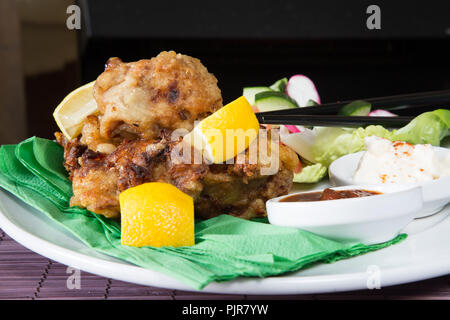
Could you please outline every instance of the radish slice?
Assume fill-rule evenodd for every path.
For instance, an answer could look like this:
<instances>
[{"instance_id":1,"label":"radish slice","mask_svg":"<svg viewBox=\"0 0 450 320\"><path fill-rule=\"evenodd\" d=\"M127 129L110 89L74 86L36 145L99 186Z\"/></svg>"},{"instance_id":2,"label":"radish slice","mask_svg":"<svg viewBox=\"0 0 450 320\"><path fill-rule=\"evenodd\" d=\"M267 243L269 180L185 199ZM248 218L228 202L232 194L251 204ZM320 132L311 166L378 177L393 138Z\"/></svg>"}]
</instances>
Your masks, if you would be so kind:
<instances>
[{"instance_id":1,"label":"radish slice","mask_svg":"<svg viewBox=\"0 0 450 320\"><path fill-rule=\"evenodd\" d=\"M302 131L304 127L300 126L290 125L285 125L285 126L289 131L291 133L298 133Z\"/></svg>"},{"instance_id":2,"label":"radish slice","mask_svg":"<svg viewBox=\"0 0 450 320\"><path fill-rule=\"evenodd\" d=\"M307 76L303 75L295 75L290 78L286 87L286 92L291 98L295 100L300 107L305 107L310 99L320 104L320 98L317 90L314 84Z\"/></svg>"},{"instance_id":3,"label":"radish slice","mask_svg":"<svg viewBox=\"0 0 450 320\"><path fill-rule=\"evenodd\" d=\"M397 116L397 115L390 112L386 110L380 109L378 109L373 111L368 114L369 116L386 117L393 117Z\"/></svg>"}]
</instances>

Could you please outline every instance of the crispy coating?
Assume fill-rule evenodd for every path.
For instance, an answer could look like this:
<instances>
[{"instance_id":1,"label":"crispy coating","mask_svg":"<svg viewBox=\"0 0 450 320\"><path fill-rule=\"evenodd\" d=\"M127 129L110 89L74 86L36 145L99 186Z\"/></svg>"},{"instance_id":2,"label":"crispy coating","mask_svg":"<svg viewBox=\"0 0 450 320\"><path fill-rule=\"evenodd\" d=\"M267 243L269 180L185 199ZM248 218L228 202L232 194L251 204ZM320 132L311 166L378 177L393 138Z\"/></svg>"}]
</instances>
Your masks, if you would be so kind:
<instances>
[{"instance_id":1,"label":"crispy coating","mask_svg":"<svg viewBox=\"0 0 450 320\"><path fill-rule=\"evenodd\" d=\"M157 57L147 60L141 60L136 62L124 63L118 58L112 58L107 62L106 69L98 78L94 87L94 96L101 113L100 122L100 137L104 139L111 139L118 136L125 135L129 138L133 136L137 138L152 139L158 137L161 129L175 130L179 128L192 129L195 120L200 120L218 110L222 105L222 99L220 90L217 85L217 80L201 63L198 59L170 51L171 52L161 52Z\"/></svg>"},{"instance_id":2,"label":"crispy coating","mask_svg":"<svg viewBox=\"0 0 450 320\"><path fill-rule=\"evenodd\" d=\"M166 139L156 140L147 139L125 140L110 154L95 152L79 144L79 139L70 142L63 138L62 134L57 134L57 141L64 146L66 155L64 164L71 176L74 195L71 200L71 206L82 206L96 213L115 218L120 216L119 193L127 189L148 182L164 182L173 184L182 191L196 199L203 189L202 180L209 169L207 164L185 164L179 161L171 161L171 151L180 141L169 143Z\"/></svg>"},{"instance_id":3,"label":"crispy coating","mask_svg":"<svg viewBox=\"0 0 450 320\"><path fill-rule=\"evenodd\" d=\"M120 192L146 182L165 182L170 183L176 186L182 191L195 198L199 195L203 187L201 181L208 170L207 164L185 164L178 161L173 161L171 157L171 152L174 147L178 145L180 141L169 142L164 138L160 140L154 140L142 139L131 141L124 141L114 152L107 156L106 160L107 166L115 168L119 175L117 186Z\"/></svg>"},{"instance_id":4,"label":"crispy coating","mask_svg":"<svg viewBox=\"0 0 450 320\"><path fill-rule=\"evenodd\" d=\"M80 167L78 160L88 148L84 145L80 144L80 140L81 139L77 138L69 142L64 135L60 132L56 132L55 135L57 141L60 145L64 147L64 163L65 168L69 174L69 179L72 180L74 171Z\"/></svg>"},{"instance_id":5,"label":"crispy coating","mask_svg":"<svg viewBox=\"0 0 450 320\"><path fill-rule=\"evenodd\" d=\"M298 156L289 148L283 145L276 149L268 134L266 140L268 153L276 160L276 170L265 174L272 164L259 157L254 161L250 161L249 150L237 156L233 164L220 164L210 165L204 162L194 164L195 150L190 149L190 161L180 161L183 152L181 139L171 140L170 135L177 129L193 129L194 121L203 119L222 107L222 97L215 77L207 71L198 59L172 52L161 52L157 57L124 64L119 58L108 59L105 71L98 78L94 87L94 96L100 113L87 117L80 136L68 142L61 133L56 133L57 140L64 148L65 166L73 183L73 195L70 205L85 207L93 212L113 218L120 218L119 193L127 189L148 182L164 182L172 184L194 198L196 217L209 218L222 214L230 214L244 218L266 215L265 203L268 199L288 193L292 185L293 172L299 165Z\"/></svg>"},{"instance_id":6,"label":"crispy coating","mask_svg":"<svg viewBox=\"0 0 450 320\"><path fill-rule=\"evenodd\" d=\"M78 159L66 158L65 166L72 171L74 196L71 201L71 205L77 205L85 207L94 212L110 217L120 217L119 196L120 192L137 185L148 182L166 182L174 185L194 198L196 217L209 218L222 214L230 214L244 218L249 218L266 215L265 203L268 199L282 195L287 194L292 185L293 172L290 168L297 165L292 160L299 157L290 149L281 145L279 154L280 166L274 175L264 175L260 171L268 165L258 162L250 165L247 153L243 163L209 165L205 163L197 164L183 163L178 157L174 157L173 149L180 145L181 141L171 141L164 138L158 140L145 139L125 140L111 154L102 154L85 148ZM60 141L65 144L65 154L70 155L78 148L83 148L74 142ZM193 159L195 150L191 150L191 160ZM178 151L178 155L182 156L182 152ZM75 165L67 163L71 160Z\"/></svg>"},{"instance_id":7,"label":"crispy coating","mask_svg":"<svg viewBox=\"0 0 450 320\"><path fill-rule=\"evenodd\" d=\"M115 218L119 216L120 209L119 200L119 191L117 187L118 174L116 168L110 168L105 164L104 159L100 154L87 150L80 159L81 164L79 168L73 171L73 195L70 202L70 206L79 206L84 207L93 212L104 215L110 218Z\"/></svg>"},{"instance_id":8,"label":"crispy coating","mask_svg":"<svg viewBox=\"0 0 450 320\"><path fill-rule=\"evenodd\" d=\"M255 164L250 161L248 148L241 158L235 157L233 164L219 164L211 165L208 173L203 180L204 188L196 202L196 214L204 218L211 218L219 214L224 213L247 219L266 215L265 202L271 198L277 197L288 193L292 186L293 182L293 170L299 165L299 159L295 152L291 149L283 145L279 144L279 148L274 148L274 144L270 140L263 137L259 137L260 141L267 144L268 154L272 156L270 161L265 161L258 156ZM276 164L275 170L271 173L267 171L271 164Z\"/></svg>"}]
</instances>

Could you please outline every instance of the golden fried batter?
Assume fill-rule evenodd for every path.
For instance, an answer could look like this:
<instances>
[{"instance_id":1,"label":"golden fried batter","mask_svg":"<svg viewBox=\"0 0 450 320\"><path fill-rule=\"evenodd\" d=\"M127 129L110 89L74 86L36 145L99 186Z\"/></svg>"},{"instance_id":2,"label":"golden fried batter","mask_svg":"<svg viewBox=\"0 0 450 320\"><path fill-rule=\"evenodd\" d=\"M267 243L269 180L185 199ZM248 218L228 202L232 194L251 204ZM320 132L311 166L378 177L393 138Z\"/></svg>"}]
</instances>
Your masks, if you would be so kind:
<instances>
[{"instance_id":1,"label":"golden fried batter","mask_svg":"<svg viewBox=\"0 0 450 320\"><path fill-rule=\"evenodd\" d=\"M298 164L298 157L290 148L280 145L279 157L280 166L274 175L264 175L260 171L268 165L260 162L249 164L247 152L243 163L209 165L205 163L197 164L187 164L172 156L172 151L181 141L169 142L165 137L159 140L139 139L131 141L125 140L110 154L106 154L95 152L80 145L75 141L71 142L61 139L63 135L57 135L58 140L65 148L66 160L65 167L72 171L74 196L71 200L71 205L77 205L85 207L94 212L110 217L120 217L119 196L120 192L132 187L148 182L163 182L170 183L194 198L196 216L204 218L209 218L222 214L230 214L244 218L251 218L257 216L264 216L266 212L265 203L268 199L288 193L292 185L293 170ZM76 159L72 155L78 155Z\"/></svg>"},{"instance_id":2,"label":"golden fried batter","mask_svg":"<svg viewBox=\"0 0 450 320\"><path fill-rule=\"evenodd\" d=\"M110 218L114 218L119 217L120 210L119 199L119 191L117 187L117 171L113 168L109 168L99 161L98 163L89 165L84 165L73 172L73 191L74 195L70 201L70 206L79 206L84 207L93 212L104 215Z\"/></svg>"},{"instance_id":3,"label":"golden fried batter","mask_svg":"<svg viewBox=\"0 0 450 320\"><path fill-rule=\"evenodd\" d=\"M97 79L94 89L94 96L99 108L99 114L90 116L86 120L79 137L69 142L61 133L56 133L57 140L64 148L65 166L73 183L72 206L81 206L108 217L120 217L119 194L126 189L148 182L167 182L194 198L196 217L209 218L225 213L245 218L266 215L265 203L268 199L288 193L292 185L293 172L299 164L298 156L289 148L283 145L274 149L270 139L266 137L267 148L277 161L276 170L268 175L262 172L272 165L257 157L256 163L251 163L248 150L236 158L234 164L193 164L193 159L187 163L173 156L173 150L182 143L180 138L173 141L169 139L173 131L180 128L191 130L195 120L200 120L222 107L221 93L217 85L217 80L197 59L172 52L162 52L155 58L124 64L119 58L112 58L107 63L106 70ZM192 148L191 157L195 157Z\"/></svg>"},{"instance_id":4,"label":"golden fried batter","mask_svg":"<svg viewBox=\"0 0 450 320\"><path fill-rule=\"evenodd\" d=\"M219 109L222 105L222 99L220 90L217 85L217 79L211 74L207 70L198 59L170 51L171 52L162 52L156 57L149 60L141 60L136 62L124 63L118 58L112 58L107 62L106 69L97 79L94 89L94 96L101 113L100 122L100 138L110 139L121 134L133 135L140 138L150 139L158 137L161 129L175 130L179 128L192 129L195 120L202 119Z\"/></svg>"}]
</instances>

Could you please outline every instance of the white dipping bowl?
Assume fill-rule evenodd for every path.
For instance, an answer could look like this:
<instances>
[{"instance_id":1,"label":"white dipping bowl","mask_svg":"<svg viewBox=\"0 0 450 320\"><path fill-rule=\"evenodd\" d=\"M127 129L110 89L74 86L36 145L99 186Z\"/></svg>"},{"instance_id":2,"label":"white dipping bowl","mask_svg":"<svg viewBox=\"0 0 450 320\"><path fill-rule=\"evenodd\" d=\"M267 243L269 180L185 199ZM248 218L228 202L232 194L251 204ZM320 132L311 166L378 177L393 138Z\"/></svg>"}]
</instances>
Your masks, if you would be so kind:
<instances>
[{"instance_id":1,"label":"white dipping bowl","mask_svg":"<svg viewBox=\"0 0 450 320\"><path fill-rule=\"evenodd\" d=\"M300 228L337 241L348 243L376 244L391 240L400 233L402 229L410 223L421 209L423 204L422 197L422 191L420 187L407 187L395 185L361 185L357 186L334 187L333 190L345 190L360 189L380 192L384 194L363 197L320 201L296 202L280 202L281 199L292 196L293 194L268 200L266 204L269 222L274 225ZM310 191L315 192L320 190Z\"/></svg>"},{"instance_id":2,"label":"white dipping bowl","mask_svg":"<svg viewBox=\"0 0 450 320\"><path fill-rule=\"evenodd\" d=\"M420 218L432 215L442 210L446 204L450 202L450 175L436 180L421 183L407 184L411 186L418 186L422 187L424 204L422 210L416 214L416 218ZM330 165L329 169L330 183L334 186L340 186L351 185L356 183L352 178L365 151L360 152L346 155L336 160ZM434 147L438 157L443 158L450 152L449 148Z\"/></svg>"}]
</instances>

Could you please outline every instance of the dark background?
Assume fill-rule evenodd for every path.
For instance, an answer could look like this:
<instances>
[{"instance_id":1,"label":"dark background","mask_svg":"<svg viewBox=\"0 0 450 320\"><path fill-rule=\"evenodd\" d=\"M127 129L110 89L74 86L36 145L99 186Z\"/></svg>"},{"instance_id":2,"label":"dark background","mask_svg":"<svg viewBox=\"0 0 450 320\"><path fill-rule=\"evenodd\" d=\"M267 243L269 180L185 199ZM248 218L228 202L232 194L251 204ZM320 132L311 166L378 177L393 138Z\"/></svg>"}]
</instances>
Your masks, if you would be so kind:
<instances>
[{"instance_id":1,"label":"dark background","mask_svg":"<svg viewBox=\"0 0 450 320\"><path fill-rule=\"evenodd\" d=\"M199 58L218 79L225 103L239 96L244 86L269 85L280 78L303 73L315 82L323 102L450 88L450 1L364 1L360 0L334 1L267 1L213 1L195 0L191 1L97 0L81 0L76 2L81 8L83 21L81 30L77 34L76 59L69 60L61 70L25 77L25 87L27 118L27 135L51 136L56 127L51 116L53 110L66 94L81 84L94 80L103 70L104 64L109 57L116 56L127 62L153 57L163 50L173 50ZM375 4L381 8L381 30L368 30L366 26L367 6ZM63 18L69 16L62 11Z\"/></svg>"},{"instance_id":2,"label":"dark background","mask_svg":"<svg viewBox=\"0 0 450 320\"><path fill-rule=\"evenodd\" d=\"M226 103L241 94L242 86L268 85L280 78L298 73L306 74L315 82L324 102L331 101L434 89L450 88L449 68L450 64L450 1L424 2L420 6L410 1L376 1L381 10L381 30L368 30L366 26L367 8L374 1L228 1L224 2L210 1L159 2L151 1L79 1L88 14L82 40L82 73L84 81L95 79L107 57L119 55L125 62L156 55L162 50L172 50L198 57L218 79Z\"/></svg>"}]
</instances>

